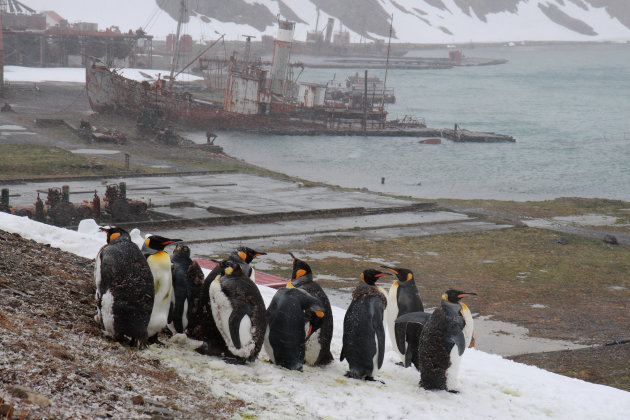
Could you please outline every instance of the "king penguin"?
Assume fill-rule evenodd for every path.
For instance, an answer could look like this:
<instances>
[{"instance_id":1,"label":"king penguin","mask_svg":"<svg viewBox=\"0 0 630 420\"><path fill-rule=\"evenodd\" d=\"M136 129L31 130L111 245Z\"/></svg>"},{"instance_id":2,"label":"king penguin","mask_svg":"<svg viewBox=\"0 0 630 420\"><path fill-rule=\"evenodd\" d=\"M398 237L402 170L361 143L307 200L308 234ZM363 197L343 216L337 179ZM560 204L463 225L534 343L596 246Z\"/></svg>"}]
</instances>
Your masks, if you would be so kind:
<instances>
[{"instance_id":1,"label":"king penguin","mask_svg":"<svg viewBox=\"0 0 630 420\"><path fill-rule=\"evenodd\" d=\"M220 262L221 275L215 276L210 285L209 290L210 306L215 323L224 340L229 352L236 358L235 362L251 362L255 360L262 347L267 327L265 304L258 288L248 276L244 274L240 265L229 259Z\"/></svg>"},{"instance_id":2,"label":"king penguin","mask_svg":"<svg viewBox=\"0 0 630 420\"><path fill-rule=\"evenodd\" d=\"M189 325L193 328L199 324L197 313L193 310L199 305L194 301L199 299L201 289L204 279L203 273L199 264L190 258L191 249L187 246L177 244L174 249L172 256L172 273L173 295L168 318L168 326L173 334L181 333L185 333Z\"/></svg>"},{"instance_id":3,"label":"king penguin","mask_svg":"<svg viewBox=\"0 0 630 420\"><path fill-rule=\"evenodd\" d=\"M461 312L463 308L459 301L465 296L474 295L473 293L465 293L457 290L449 289L442 297L441 306L435 310L425 324L420 338L419 353L421 378L420 385L424 388L430 390L446 390L456 393L457 377L461 357L467 346L464 332L465 322Z\"/></svg>"},{"instance_id":4,"label":"king penguin","mask_svg":"<svg viewBox=\"0 0 630 420\"><path fill-rule=\"evenodd\" d=\"M417 288L413 272L405 268L382 266L381 267L396 275L397 279L390 288L387 300L388 301L386 315L388 329L391 342L393 348L400 356L405 367L407 367L412 363L418 368L418 359L417 352L422 326L418 324L412 323L407 324L395 322L398 317L407 313L424 311L424 307Z\"/></svg>"},{"instance_id":5,"label":"king penguin","mask_svg":"<svg viewBox=\"0 0 630 420\"><path fill-rule=\"evenodd\" d=\"M389 274L372 269L367 269L360 276L361 281L352 294L352 301L344 317L343 342L340 358L341 362L347 358L349 366L346 376L357 379L374 380L375 375L382 365L384 357L385 345L385 336L383 322L383 312L387 305L386 296L374 285L379 278Z\"/></svg>"},{"instance_id":6,"label":"king penguin","mask_svg":"<svg viewBox=\"0 0 630 420\"><path fill-rule=\"evenodd\" d=\"M288 369L301 371L304 362L306 341L313 333L317 327L310 325L305 326L304 319L311 319L311 314L317 319L324 318L324 307L320 301L303 290L295 288L289 282L286 288L280 289L276 292L267 310L268 324L264 343L265 349L272 362Z\"/></svg>"},{"instance_id":7,"label":"king penguin","mask_svg":"<svg viewBox=\"0 0 630 420\"><path fill-rule=\"evenodd\" d=\"M228 266L226 262L215 261L217 264L206 277L199 291L199 293L192 301L192 314L188 330L189 337L203 341L202 345L195 350L202 354L212 356L223 356L229 353L225 340L218 328L212 312L210 293L210 287L214 280L220 281L220 276L224 275L224 268Z\"/></svg>"},{"instance_id":8,"label":"king penguin","mask_svg":"<svg viewBox=\"0 0 630 420\"><path fill-rule=\"evenodd\" d=\"M150 342L155 343L159 343L157 335L168 323L168 317L173 295L172 277L171 260L169 254L163 249L168 245L182 240L178 239L171 239L156 235L151 235L145 239L142 249L142 252L145 257L153 275L155 295L154 296L153 309L147 330Z\"/></svg>"},{"instance_id":9,"label":"king penguin","mask_svg":"<svg viewBox=\"0 0 630 420\"><path fill-rule=\"evenodd\" d=\"M115 227L101 227L107 233L107 244L101 249L96 257L94 275L96 286L96 293L97 313L94 319L104 327L106 334L112 336L114 340L122 342L129 338L132 346L145 347L148 339L147 330L152 311L154 290L153 277L150 269L144 257L137 246L132 242L129 235L125 230Z\"/></svg>"},{"instance_id":10,"label":"king penguin","mask_svg":"<svg viewBox=\"0 0 630 420\"><path fill-rule=\"evenodd\" d=\"M306 363L313 366L329 364L333 359L330 349L330 345L333 337L333 315L329 299L321 286L313 281L313 274L310 266L290 253L293 260L293 266L291 280L289 284L294 287L305 291L310 295L318 299L323 306L324 315L321 319L317 319L316 313L312 312L308 313L305 322L312 326L318 326L312 334L307 338L304 358Z\"/></svg>"}]
</instances>

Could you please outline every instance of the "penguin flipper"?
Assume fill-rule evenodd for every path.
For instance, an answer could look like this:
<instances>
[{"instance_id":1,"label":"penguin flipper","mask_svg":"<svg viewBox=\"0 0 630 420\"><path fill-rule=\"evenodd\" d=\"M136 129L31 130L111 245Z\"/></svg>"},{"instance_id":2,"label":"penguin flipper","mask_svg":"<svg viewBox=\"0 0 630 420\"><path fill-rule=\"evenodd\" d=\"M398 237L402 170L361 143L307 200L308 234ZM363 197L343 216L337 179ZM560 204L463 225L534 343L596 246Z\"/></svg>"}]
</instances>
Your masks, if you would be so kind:
<instances>
[{"instance_id":1,"label":"penguin flipper","mask_svg":"<svg viewBox=\"0 0 630 420\"><path fill-rule=\"evenodd\" d=\"M406 335L407 323L396 323L395 326L394 336L395 334L396 344L398 349L401 354L405 354L406 350Z\"/></svg>"},{"instance_id":2,"label":"penguin flipper","mask_svg":"<svg viewBox=\"0 0 630 420\"><path fill-rule=\"evenodd\" d=\"M460 356L464 353L466 347L465 344L465 337L461 328L457 327L448 330L443 339L443 344L449 353L455 344L458 348L458 352Z\"/></svg>"},{"instance_id":3,"label":"penguin flipper","mask_svg":"<svg viewBox=\"0 0 630 420\"><path fill-rule=\"evenodd\" d=\"M417 312L413 312L402 315L398 317L395 321L396 324L403 323L413 323L420 324L424 325L430 318L431 314L425 312L419 311Z\"/></svg>"},{"instance_id":4,"label":"penguin flipper","mask_svg":"<svg viewBox=\"0 0 630 420\"><path fill-rule=\"evenodd\" d=\"M221 268L218 263L211 271L205 279L203 283L202 288L200 299L200 307L203 308L207 306L210 302L209 293L211 283L215 280L215 278L221 274Z\"/></svg>"},{"instance_id":5,"label":"penguin flipper","mask_svg":"<svg viewBox=\"0 0 630 420\"><path fill-rule=\"evenodd\" d=\"M411 348L410 347L406 349L405 356L404 367L406 368L410 366L413 360L413 352Z\"/></svg>"},{"instance_id":6,"label":"penguin flipper","mask_svg":"<svg viewBox=\"0 0 630 420\"><path fill-rule=\"evenodd\" d=\"M238 307L234 308L229 318L229 328L230 336L232 340L233 344L236 349L240 349L242 345L240 337L240 328L241 322L245 315L251 316L252 314L251 310L248 311L243 305L239 305Z\"/></svg>"},{"instance_id":7,"label":"penguin flipper","mask_svg":"<svg viewBox=\"0 0 630 420\"><path fill-rule=\"evenodd\" d=\"M385 334L383 322L383 304L381 299L377 298L372 300L372 315L373 313L372 319L373 327L376 335L377 343L378 366L376 366L380 369L382 365L384 360L385 346Z\"/></svg>"}]
</instances>

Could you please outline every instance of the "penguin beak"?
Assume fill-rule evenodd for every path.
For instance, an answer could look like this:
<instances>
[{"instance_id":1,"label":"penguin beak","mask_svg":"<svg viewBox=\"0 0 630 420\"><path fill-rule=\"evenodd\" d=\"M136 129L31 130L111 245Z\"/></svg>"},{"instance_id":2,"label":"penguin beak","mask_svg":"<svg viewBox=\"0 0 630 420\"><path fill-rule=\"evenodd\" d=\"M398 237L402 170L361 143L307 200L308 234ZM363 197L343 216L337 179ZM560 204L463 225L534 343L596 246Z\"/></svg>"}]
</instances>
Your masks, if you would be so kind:
<instances>
[{"instance_id":1,"label":"penguin beak","mask_svg":"<svg viewBox=\"0 0 630 420\"><path fill-rule=\"evenodd\" d=\"M468 293L463 293L458 295L459 298L461 298L469 296L475 296L478 294L470 292Z\"/></svg>"},{"instance_id":2,"label":"penguin beak","mask_svg":"<svg viewBox=\"0 0 630 420\"><path fill-rule=\"evenodd\" d=\"M165 246L166 246L173 243L178 242L182 242L182 240L180 239L172 239L162 242L162 245Z\"/></svg>"},{"instance_id":3,"label":"penguin beak","mask_svg":"<svg viewBox=\"0 0 630 420\"><path fill-rule=\"evenodd\" d=\"M309 325L308 331L306 335L306 339L307 341L310 337L313 331L313 329L312 325Z\"/></svg>"},{"instance_id":4,"label":"penguin beak","mask_svg":"<svg viewBox=\"0 0 630 420\"><path fill-rule=\"evenodd\" d=\"M394 269L390 267L384 266L380 266L383 268L389 271L395 275L398 275L398 272Z\"/></svg>"}]
</instances>

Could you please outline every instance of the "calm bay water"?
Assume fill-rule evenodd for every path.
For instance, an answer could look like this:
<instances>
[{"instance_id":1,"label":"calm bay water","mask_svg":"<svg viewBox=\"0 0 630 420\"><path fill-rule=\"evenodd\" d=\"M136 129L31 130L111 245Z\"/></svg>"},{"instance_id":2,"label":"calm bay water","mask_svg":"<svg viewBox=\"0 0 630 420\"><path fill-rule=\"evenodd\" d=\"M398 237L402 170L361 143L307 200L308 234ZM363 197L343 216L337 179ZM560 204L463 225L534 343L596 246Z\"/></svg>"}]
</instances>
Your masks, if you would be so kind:
<instances>
[{"instance_id":1,"label":"calm bay water","mask_svg":"<svg viewBox=\"0 0 630 420\"><path fill-rule=\"evenodd\" d=\"M423 198L488 198L525 201L571 196L621 199L630 201L630 44L611 45L520 46L464 49L464 54L471 57L504 58L509 60L507 64L481 67L463 67L447 70L393 70L388 73L388 85L395 88L397 103L389 106L390 117L412 115L424 118L430 128L451 128L455 122L466 129L498 132L514 136L518 142L513 144L459 144L444 140L442 145L422 145L417 138L260 136L236 133L221 133L216 141L228 154L273 170L315 181ZM306 69L300 80L325 82L335 74L337 79L343 79L354 71L343 69ZM436 51L417 51L409 54L424 56L447 56L447 49ZM190 133L196 141L205 142L205 136L200 133ZM370 75L383 77L384 71L370 71Z\"/></svg>"}]
</instances>

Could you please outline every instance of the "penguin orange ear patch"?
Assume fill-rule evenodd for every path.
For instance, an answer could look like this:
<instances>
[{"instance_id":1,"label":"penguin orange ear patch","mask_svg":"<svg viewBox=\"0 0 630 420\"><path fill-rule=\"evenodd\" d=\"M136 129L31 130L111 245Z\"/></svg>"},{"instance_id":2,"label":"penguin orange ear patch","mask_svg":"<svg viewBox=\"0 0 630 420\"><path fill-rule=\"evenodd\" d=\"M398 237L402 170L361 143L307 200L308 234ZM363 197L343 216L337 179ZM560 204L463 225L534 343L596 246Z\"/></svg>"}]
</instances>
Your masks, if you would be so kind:
<instances>
[{"instance_id":1,"label":"penguin orange ear patch","mask_svg":"<svg viewBox=\"0 0 630 420\"><path fill-rule=\"evenodd\" d=\"M303 269L299 269L296 271L296 275L295 277L296 279L299 278L307 273L307 271Z\"/></svg>"},{"instance_id":2,"label":"penguin orange ear patch","mask_svg":"<svg viewBox=\"0 0 630 420\"><path fill-rule=\"evenodd\" d=\"M146 238L144 242L144 244L148 247L150 243L150 238Z\"/></svg>"},{"instance_id":3,"label":"penguin orange ear patch","mask_svg":"<svg viewBox=\"0 0 630 420\"><path fill-rule=\"evenodd\" d=\"M318 318L322 318L324 317L324 313L323 311L315 310L313 311Z\"/></svg>"},{"instance_id":4,"label":"penguin orange ear patch","mask_svg":"<svg viewBox=\"0 0 630 420\"><path fill-rule=\"evenodd\" d=\"M239 251L238 254L240 258L244 261L246 260L247 256L245 252L241 251Z\"/></svg>"},{"instance_id":5,"label":"penguin orange ear patch","mask_svg":"<svg viewBox=\"0 0 630 420\"><path fill-rule=\"evenodd\" d=\"M407 276L407 281L411 280L413 279L413 275L412 273L408 273Z\"/></svg>"},{"instance_id":6,"label":"penguin orange ear patch","mask_svg":"<svg viewBox=\"0 0 630 420\"><path fill-rule=\"evenodd\" d=\"M116 233L111 234L109 240L110 242L113 241L119 237L120 237L120 233L116 232Z\"/></svg>"}]
</instances>

